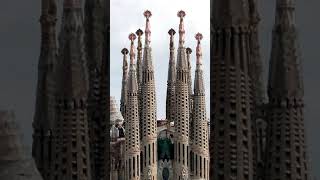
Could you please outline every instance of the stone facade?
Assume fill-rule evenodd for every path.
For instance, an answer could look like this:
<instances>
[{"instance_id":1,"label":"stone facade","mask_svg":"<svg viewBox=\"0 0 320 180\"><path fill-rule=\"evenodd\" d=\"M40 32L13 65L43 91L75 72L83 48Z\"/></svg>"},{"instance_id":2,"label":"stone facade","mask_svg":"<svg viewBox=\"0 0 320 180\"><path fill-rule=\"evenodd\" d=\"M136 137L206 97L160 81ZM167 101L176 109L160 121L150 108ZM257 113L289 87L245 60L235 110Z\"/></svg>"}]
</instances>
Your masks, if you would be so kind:
<instances>
[{"instance_id":1,"label":"stone facade","mask_svg":"<svg viewBox=\"0 0 320 180\"><path fill-rule=\"evenodd\" d=\"M215 0L213 3L213 36L212 40L213 50L211 60L211 121L210 150L211 163L210 166L210 179L238 179L253 180L254 169L253 164L254 159L253 155L252 128L252 122L251 118L252 108L252 81L249 71L250 53L248 45L251 33L250 29L249 4L248 0L243 1L221 0Z\"/></svg>"}]
</instances>

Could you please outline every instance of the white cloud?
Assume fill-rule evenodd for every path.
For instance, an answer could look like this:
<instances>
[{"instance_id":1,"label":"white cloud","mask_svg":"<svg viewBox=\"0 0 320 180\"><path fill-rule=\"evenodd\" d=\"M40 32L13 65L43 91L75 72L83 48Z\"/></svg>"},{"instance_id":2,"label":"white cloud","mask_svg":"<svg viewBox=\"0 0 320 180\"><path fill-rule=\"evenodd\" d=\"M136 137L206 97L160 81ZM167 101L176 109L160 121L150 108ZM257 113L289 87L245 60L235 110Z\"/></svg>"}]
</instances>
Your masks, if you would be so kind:
<instances>
[{"instance_id":1,"label":"white cloud","mask_svg":"<svg viewBox=\"0 0 320 180\"><path fill-rule=\"evenodd\" d=\"M169 40L168 29L173 28L178 31L179 21L176 13L180 10L184 10L186 13L185 21L186 37L186 47L189 47L193 49L192 57L192 72L194 76L195 62L196 57L195 54L196 41L194 36L197 32L201 32L203 34L204 38L202 42L203 52L203 66L205 79L207 111L209 113L210 98L209 94L210 90L210 65L210 0L204 0L199 1L191 0L163 0L159 1L151 0L111 0L110 9L111 7L111 28L110 32L111 40L111 63L111 77L110 81L111 89L110 96L115 96L118 101L120 100L121 90L122 68L122 56L121 51L124 47L129 48L129 42L128 37L129 33L134 32L140 27L144 31L145 23L145 19L143 15L143 12L148 9L152 12L152 16L150 20L151 26L151 44L153 51L153 60L155 68L155 74L157 101L158 119L165 118L166 85L169 54ZM177 48L178 38L178 33L175 35L175 43Z\"/></svg>"}]
</instances>

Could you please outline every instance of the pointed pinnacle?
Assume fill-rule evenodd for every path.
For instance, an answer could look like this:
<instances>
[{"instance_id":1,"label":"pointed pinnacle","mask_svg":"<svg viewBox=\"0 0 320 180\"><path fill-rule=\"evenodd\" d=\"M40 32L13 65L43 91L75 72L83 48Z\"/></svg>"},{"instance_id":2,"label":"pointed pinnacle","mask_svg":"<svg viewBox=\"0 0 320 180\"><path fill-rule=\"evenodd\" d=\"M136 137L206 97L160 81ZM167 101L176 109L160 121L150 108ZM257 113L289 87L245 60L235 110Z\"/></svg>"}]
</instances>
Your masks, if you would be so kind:
<instances>
[{"instance_id":1,"label":"pointed pinnacle","mask_svg":"<svg viewBox=\"0 0 320 180\"><path fill-rule=\"evenodd\" d=\"M182 10L178 12L177 15L180 19L179 30L179 45L182 46L183 46L183 45L185 41L185 32L183 18L185 17L186 13Z\"/></svg>"},{"instance_id":2,"label":"pointed pinnacle","mask_svg":"<svg viewBox=\"0 0 320 180\"><path fill-rule=\"evenodd\" d=\"M131 64L135 63L133 62L135 57L135 55L134 40L136 39L136 35L133 33L132 32L129 36L129 40L131 41L130 54L130 64Z\"/></svg>"},{"instance_id":3,"label":"pointed pinnacle","mask_svg":"<svg viewBox=\"0 0 320 180\"><path fill-rule=\"evenodd\" d=\"M151 41L151 32L150 21L149 19L152 15L151 11L147 10L144 12L144 16L146 17L146 21L145 34L145 41L147 45L149 45Z\"/></svg>"},{"instance_id":4,"label":"pointed pinnacle","mask_svg":"<svg viewBox=\"0 0 320 180\"><path fill-rule=\"evenodd\" d=\"M176 33L174 29L171 28L168 32L170 36L170 49L173 50L174 48L174 37L173 37L175 34Z\"/></svg>"},{"instance_id":5,"label":"pointed pinnacle","mask_svg":"<svg viewBox=\"0 0 320 180\"><path fill-rule=\"evenodd\" d=\"M123 48L121 52L123 55L123 67L121 68L126 69L127 69L128 64L127 63L127 57L126 56L128 53L129 52L127 48Z\"/></svg>"},{"instance_id":6,"label":"pointed pinnacle","mask_svg":"<svg viewBox=\"0 0 320 180\"><path fill-rule=\"evenodd\" d=\"M200 43L203 38L203 35L201 33L197 33L195 36L196 39L198 43L197 42L196 52L197 60L197 64L198 64L202 63L200 62L202 54L201 44Z\"/></svg>"}]
</instances>

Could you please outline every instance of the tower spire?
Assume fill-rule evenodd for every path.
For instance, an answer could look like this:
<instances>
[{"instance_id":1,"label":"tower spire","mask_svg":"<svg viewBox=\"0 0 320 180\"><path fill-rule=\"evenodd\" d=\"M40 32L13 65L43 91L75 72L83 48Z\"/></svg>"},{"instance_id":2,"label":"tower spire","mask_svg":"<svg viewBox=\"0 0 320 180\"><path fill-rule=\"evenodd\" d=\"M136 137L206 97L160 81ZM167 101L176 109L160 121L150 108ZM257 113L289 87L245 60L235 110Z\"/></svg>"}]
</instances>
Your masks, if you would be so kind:
<instances>
[{"instance_id":1,"label":"tower spire","mask_svg":"<svg viewBox=\"0 0 320 180\"><path fill-rule=\"evenodd\" d=\"M133 33L132 32L129 36L130 42L131 40L130 53L130 66L134 64L135 55L134 42L135 38L136 40L136 35Z\"/></svg>"},{"instance_id":2,"label":"tower spire","mask_svg":"<svg viewBox=\"0 0 320 180\"><path fill-rule=\"evenodd\" d=\"M65 161L64 166L58 166L58 170L54 171L57 179L74 179L74 172L77 172L76 177L81 177L85 180L91 180L91 167L90 152L88 112L88 98L89 86L88 73L86 63L87 62L85 48L83 21L82 9L80 5L80 1L65 0L60 35L60 45L59 64L57 76L58 89L56 93L57 105L57 114L55 130L53 133L55 136L55 143L54 154L59 156L54 159L54 164L58 165ZM79 152L80 150L81 153L74 154L74 152Z\"/></svg>"},{"instance_id":3,"label":"tower spire","mask_svg":"<svg viewBox=\"0 0 320 180\"><path fill-rule=\"evenodd\" d=\"M168 72L167 87L166 106L166 118L168 122L168 123L173 122L174 122L175 110L174 111L175 105L175 84L176 74L175 55L174 51L175 49L174 44L174 40L175 30L171 28L168 33L170 36L170 50L169 65Z\"/></svg>"},{"instance_id":4,"label":"tower spire","mask_svg":"<svg viewBox=\"0 0 320 180\"><path fill-rule=\"evenodd\" d=\"M214 52L211 61L210 68L215 73L210 77L213 83L211 89L211 102L215 102L211 109L212 112L210 120L216 123L210 123L210 176L213 179L218 179L222 177L222 179L245 179L252 180L254 176L252 142L251 98L252 88L251 84L252 80L248 69L250 61L250 51L248 44L251 33L250 28L250 21L249 0L214 0L212 5L213 21L213 28L212 39Z\"/></svg>"},{"instance_id":5,"label":"tower spire","mask_svg":"<svg viewBox=\"0 0 320 180\"><path fill-rule=\"evenodd\" d=\"M125 136L126 140L125 142L126 146L125 161L125 170L126 178L124 179L131 180L135 180L140 179L140 152L139 117L138 87L136 75L136 71L134 61L135 57L135 53L134 40L136 39L136 35L132 32L129 36L129 40L131 41L130 52L130 67L128 80L127 107L128 110L126 112L127 122L125 123L126 127L126 132Z\"/></svg>"},{"instance_id":6,"label":"tower spire","mask_svg":"<svg viewBox=\"0 0 320 180\"><path fill-rule=\"evenodd\" d=\"M186 49L184 46L184 31L183 18L185 15L185 11L178 11L178 17L180 18L179 33L179 44L177 56L176 81L175 85L176 103L175 109L176 113L175 118L175 126L176 128L174 134L174 140L175 150L179 149L181 151L177 155L174 161L174 173L175 171L174 178L177 179L189 179L189 168L187 164L188 160L189 148L189 125L190 119L189 121L190 116L189 99L189 72L188 63L186 57Z\"/></svg>"},{"instance_id":7,"label":"tower spire","mask_svg":"<svg viewBox=\"0 0 320 180\"><path fill-rule=\"evenodd\" d=\"M272 49L269 69L268 96L269 101L267 115L268 123L266 153L265 179L277 179L281 180L298 178L302 180L310 180L310 172L307 152L304 119L304 93L301 70L301 65L299 53L299 45L297 31L294 21L294 5L292 0L277 0L276 6L276 18L273 33ZM281 167L287 167L285 171L281 171ZM278 159L276 163L274 159Z\"/></svg>"},{"instance_id":8,"label":"tower spire","mask_svg":"<svg viewBox=\"0 0 320 180\"><path fill-rule=\"evenodd\" d=\"M186 14L185 11L182 10L178 12L177 15L180 19L179 30L179 46L183 46L185 41L185 35L184 22L184 18Z\"/></svg>"},{"instance_id":9,"label":"tower spire","mask_svg":"<svg viewBox=\"0 0 320 180\"><path fill-rule=\"evenodd\" d=\"M209 166L208 135L208 129L206 113L205 92L203 80L203 71L201 67L202 65L201 60L202 56L202 52L200 42L202 39L202 34L197 33L195 37L197 41L196 56L197 54L197 66L195 71L194 88L194 98L193 121L193 125L191 128L192 133L195 137L192 142L191 153L191 169L194 179L202 179L209 180ZM199 166L200 163L203 166Z\"/></svg>"},{"instance_id":10,"label":"tower spire","mask_svg":"<svg viewBox=\"0 0 320 180\"><path fill-rule=\"evenodd\" d=\"M141 117L142 99L141 89L142 79L142 62L143 56L142 49L143 51L142 43L142 39L143 31L140 29L139 28L136 32L137 37L138 35L138 39L137 52L138 52L137 56L137 60L136 64L137 72L138 90L139 109L139 117ZM140 133L140 139L142 136L142 124L141 119L139 119Z\"/></svg>"},{"instance_id":11,"label":"tower spire","mask_svg":"<svg viewBox=\"0 0 320 180\"><path fill-rule=\"evenodd\" d=\"M41 0L41 15L40 19L41 27L41 50L38 65L38 76L37 87L36 102L34 118L32 126L34 131L33 135L32 154L36 164L43 178L47 179L52 176L50 169L51 162L52 156L49 149L52 144L52 137L50 133L54 127L53 126L55 118L54 100L55 88L56 87L55 80L55 71L57 63L56 27L57 15L57 8L55 0Z\"/></svg>"},{"instance_id":12,"label":"tower spire","mask_svg":"<svg viewBox=\"0 0 320 180\"><path fill-rule=\"evenodd\" d=\"M152 13L148 10L143 13L146 18L145 43L143 59L142 75L141 94L141 111L142 133L142 150L143 158L142 160L143 164L142 168L143 172L143 178L148 179L156 179L157 177L157 116L156 95L155 86L154 69L152 59L152 49L150 45L151 40L150 37L151 33L149 17L150 18Z\"/></svg>"},{"instance_id":13,"label":"tower spire","mask_svg":"<svg viewBox=\"0 0 320 180\"><path fill-rule=\"evenodd\" d=\"M142 57L143 59L142 52L142 39L143 31L140 29L139 28L136 32L137 37L138 35L138 39L137 52L138 50L137 59L137 73L138 85L140 86L142 79Z\"/></svg>"},{"instance_id":14,"label":"tower spire","mask_svg":"<svg viewBox=\"0 0 320 180\"><path fill-rule=\"evenodd\" d=\"M146 19L145 35L145 46L150 46L151 40L151 29L150 22L150 18L152 15L151 11L147 10L144 13L144 15Z\"/></svg>"},{"instance_id":15,"label":"tower spire","mask_svg":"<svg viewBox=\"0 0 320 180\"><path fill-rule=\"evenodd\" d=\"M200 45L202 38L203 40L203 35L201 33L197 33L195 36L195 37L197 41L196 53L197 61L196 60L197 67L202 64L201 60L202 58L202 54L201 43Z\"/></svg>"},{"instance_id":16,"label":"tower spire","mask_svg":"<svg viewBox=\"0 0 320 180\"><path fill-rule=\"evenodd\" d=\"M122 73L123 71L122 80L122 88L121 92L120 109L121 113L124 118L125 118L125 109L126 104L127 88L128 69L127 54L129 53L128 49L124 48L123 48L121 52L123 55L123 60Z\"/></svg>"}]
</instances>

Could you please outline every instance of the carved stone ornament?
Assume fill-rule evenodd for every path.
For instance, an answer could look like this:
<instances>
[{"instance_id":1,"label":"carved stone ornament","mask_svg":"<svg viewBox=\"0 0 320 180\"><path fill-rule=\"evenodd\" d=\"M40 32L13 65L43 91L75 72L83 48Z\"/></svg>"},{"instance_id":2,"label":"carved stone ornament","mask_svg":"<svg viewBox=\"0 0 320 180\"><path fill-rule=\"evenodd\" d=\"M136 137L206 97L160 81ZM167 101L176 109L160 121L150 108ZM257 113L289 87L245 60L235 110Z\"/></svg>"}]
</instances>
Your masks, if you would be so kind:
<instances>
[{"instance_id":1,"label":"carved stone ornament","mask_svg":"<svg viewBox=\"0 0 320 180\"><path fill-rule=\"evenodd\" d=\"M187 180L187 172L185 168L183 168L181 173L182 177L182 180Z\"/></svg>"},{"instance_id":2,"label":"carved stone ornament","mask_svg":"<svg viewBox=\"0 0 320 180\"><path fill-rule=\"evenodd\" d=\"M151 180L152 178L152 173L150 168L148 171L148 180Z\"/></svg>"}]
</instances>

